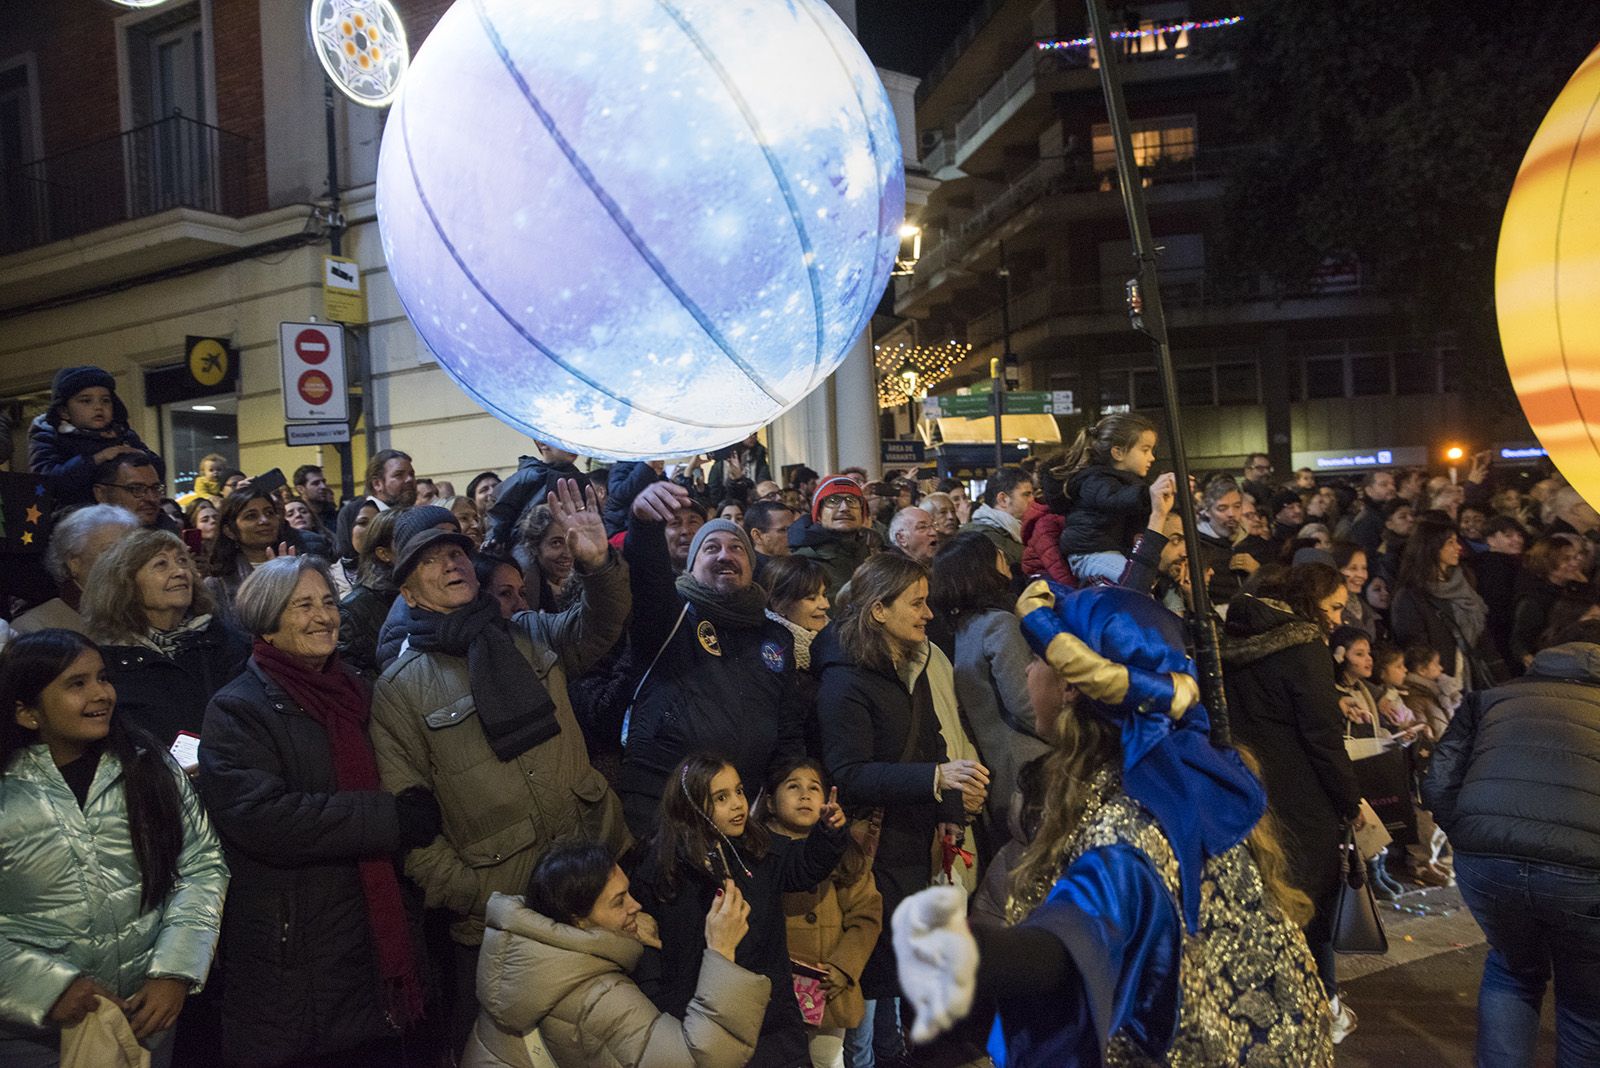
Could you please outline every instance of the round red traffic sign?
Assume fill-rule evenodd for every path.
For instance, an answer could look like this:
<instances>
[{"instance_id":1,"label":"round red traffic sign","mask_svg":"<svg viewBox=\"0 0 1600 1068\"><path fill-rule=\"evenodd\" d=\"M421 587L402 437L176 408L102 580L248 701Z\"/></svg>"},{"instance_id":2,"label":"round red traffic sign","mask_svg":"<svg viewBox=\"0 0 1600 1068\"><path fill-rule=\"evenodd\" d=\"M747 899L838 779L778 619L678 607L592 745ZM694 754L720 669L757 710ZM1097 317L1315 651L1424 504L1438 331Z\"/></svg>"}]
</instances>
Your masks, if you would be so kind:
<instances>
[{"instance_id":1,"label":"round red traffic sign","mask_svg":"<svg viewBox=\"0 0 1600 1068\"><path fill-rule=\"evenodd\" d=\"M293 346L296 355L304 362L315 365L324 362L331 353L331 344L328 336L321 330L314 328L308 328L299 332L294 339Z\"/></svg>"},{"instance_id":2,"label":"round red traffic sign","mask_svg":"<svg viewBox=\"0 0 1600 1068\"><path fill-rule=\"evenodd\" d=\"M332 396L333 386L329 376L318 370L308 370L299 377L297 384L298 393L308 404L319 405L326 403Z\"/></svg>"}]
</instances>

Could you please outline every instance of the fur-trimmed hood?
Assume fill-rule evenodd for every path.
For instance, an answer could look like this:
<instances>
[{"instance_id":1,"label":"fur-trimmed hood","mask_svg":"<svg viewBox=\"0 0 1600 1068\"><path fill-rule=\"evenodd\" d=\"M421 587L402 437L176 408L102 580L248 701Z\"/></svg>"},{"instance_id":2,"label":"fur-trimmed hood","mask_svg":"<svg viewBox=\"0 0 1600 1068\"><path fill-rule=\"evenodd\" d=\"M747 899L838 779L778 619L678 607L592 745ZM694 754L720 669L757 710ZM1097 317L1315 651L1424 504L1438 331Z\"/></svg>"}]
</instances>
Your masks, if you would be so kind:
<instances>
[{"instance_id":1,"label":"fur-trimmed hood","mask_svg":"<svg viewBox=\"0 0 1600 1068\"><path fill-rule=\"evenodd\" d=\"M1224 635L1221 641L1221 655L1225 664L1236 665L1250 664L1288 648L1324 639L1324 635L1316 625L1293 614L1285 603L1241 593L1230 602Z\"/></svg>"}]
</instances>

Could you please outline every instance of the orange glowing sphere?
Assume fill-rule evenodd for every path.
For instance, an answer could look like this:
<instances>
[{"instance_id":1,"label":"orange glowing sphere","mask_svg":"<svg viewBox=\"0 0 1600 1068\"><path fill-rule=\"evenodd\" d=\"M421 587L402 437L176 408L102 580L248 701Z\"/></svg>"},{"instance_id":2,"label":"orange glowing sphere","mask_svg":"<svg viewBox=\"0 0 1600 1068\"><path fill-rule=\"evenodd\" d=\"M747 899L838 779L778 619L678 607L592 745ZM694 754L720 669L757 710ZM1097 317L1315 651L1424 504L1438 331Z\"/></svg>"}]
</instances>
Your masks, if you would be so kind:
<instances>
[{"instance_id":1,"label":"orange glowing sphere","mask_svg":"<svg viewBox=\"0 0 1600 1068\"><path fill-rule=\"evenodd\" d=\"M1563 89L1537 131L1521 165L1505 213L1497 251L1496 300L1499 331L1508 369L1525 415L1552 460L1574 488L1590 502L1600 502L1600 51L1599 47L1588 56Z\"/></svg>"}]
</instances>

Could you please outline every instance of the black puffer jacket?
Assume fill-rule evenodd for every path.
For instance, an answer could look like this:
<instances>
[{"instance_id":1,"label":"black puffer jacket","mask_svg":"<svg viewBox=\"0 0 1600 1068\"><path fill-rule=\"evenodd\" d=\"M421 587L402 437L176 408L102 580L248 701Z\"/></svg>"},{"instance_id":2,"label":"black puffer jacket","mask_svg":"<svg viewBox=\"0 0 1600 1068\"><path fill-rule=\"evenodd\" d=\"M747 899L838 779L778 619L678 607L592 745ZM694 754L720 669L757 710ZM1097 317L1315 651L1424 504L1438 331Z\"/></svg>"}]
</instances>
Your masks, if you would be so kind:
<instances>
[{"instance_id":1,"label":"black puffer jacket","mask_svg":"<svg viewBox=\"0 0 1600 1068\"><path fill-rule=\"evenodd\" d=\"M1318 901L1333 891L1338 878L1338 849L1345 821L1357 815L1361 791L1343 743L1345 717L1340 710L1329 649L1316 626L1267 601L1241 594L1230 603L1222 649L1232 728L1237 741L1251 750L1259 762L1270 805L1285 832L1284 845L1296 884Z\"/></svg>"},{"instance_id":2,"label":"black puffer jacket","mask_svg":"<svg viewBox=\"0 0 1600 1068\"><path fill-rule=\"evenodd\" d=\"M1147 524L1150 508L1149 489L1141 477L1131 472L1095 464L1072 473L1065 481L1069 504L1059 544L1063 557L1111 550L1125 554L1131 552L1133 541Z\"/></svg>"},{"instance_id":3,"label":"black puffer jacket","mask_svg":"<svg viewBox=\"0 0 1600 1068\"><path fill-rule=\"evenodd\" d=\"M185 637L176 658L168 658L150 647L139 645L101 645L108 675L117 692L116 711L152 734L166 746L170 746L181 730L200 734L205 711L213 696L240 673L250 652L250 639L215 615L205 629Z\"/></svg>"},{"instance_id":4,"label":"black puffer jacket","mask_svg":"<svg viewBox=\"0 0 1600 1068\"><path fill-rule=\"evenodd\" d=\"M377 652L381 630L399 591L389 582L374 577L374 585L358 584L339 602L340 626L338 650L342 659L370 682L381 673Z\"/></svg>"},{"instance_id":5,"label":"black puffer jacket","mask_svg":"<svg viewBox=\"0 0 1600 1068\"><path fill-rule=\"evenodd\" d=\"M230 1064L283 1066L398 1034L386 1020L358 861L398 852L400 834L395 797L381 791L339 791L326 731L252 662L241 676L217 693L206 712L198 787L224 846L231 878L219 953L226 979L222 1011Z\"/></svg>"},{"instance_id":6,"label":"black puffer jacket","mask_svg":"<svg viewBox=\"0 0 1600 1068\"><path fill-rule=\"evenodd\" d=\"M1600 721L1600 644L1572 643L1554 646L1537 654L1527 675L1494 689L1468 694L1435 751L1422 788L1424 802L1459 852L1570 866L1600 872Z\"/></svg>"},{"instance_id":7,"label":"black puffer jacket","mask_svg":"<svg viewBox=\"0 0 1600 1068\"><path fill-rule=\"evenodd\" d=\"M602 514L607 533L612 536L627 529L629 513L633 500L653 483L667 479L664 473L656 471L649 463L640 461L619 461L610 468L607 483L607 498L602 510Z\"/></svg>"},{"instance_id":8,"label":"black puffer jacket","mask_svg":"<svg viewBox=\"0 0 1600 1068\"><path fill-rule=\"evenodd\" d=\"M520 457L517 470L497 487L495 501L487 516L485 541L506 548L513 544L516 524L527 510L540 504L554 488L558 479L564 478L576 481L580 494L588 484L587 476L573 464L549 465L536 455Z\"/></svg>"},{"instance_id":9,"label":"black puffer jacket","mask_svg":"<svg viewBox=\"0 0 1600 1068\"><path fill-rule=\"evenodd\" d=\"M873 869L883 900L883 915L888 918L905 897L927 886L931 878L933 836L938 822L965 822L960 791L943 791L943 800L935 800L935 768L949 759L924 667L910 686L900 676L856 664L840 646L831 626L819 634L812 647L813 670L820 672L818 720L824 764L839 790L841 804L853 818L863 818L881 806L884 820ZM894 996L897 989L890 926L886 921L878 945L860 980L866 997Z\"/></svg>"}]
</instances>

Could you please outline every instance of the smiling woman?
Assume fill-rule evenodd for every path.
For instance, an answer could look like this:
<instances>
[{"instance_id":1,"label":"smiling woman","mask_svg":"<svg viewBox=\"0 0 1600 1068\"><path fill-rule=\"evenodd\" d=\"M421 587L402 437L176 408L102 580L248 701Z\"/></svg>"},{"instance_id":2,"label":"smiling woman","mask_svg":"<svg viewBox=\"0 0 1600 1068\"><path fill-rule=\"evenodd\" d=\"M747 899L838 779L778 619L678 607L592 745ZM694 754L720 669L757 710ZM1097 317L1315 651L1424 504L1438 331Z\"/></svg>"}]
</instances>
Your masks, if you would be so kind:
<instances>
[{"instance_id":1,"label":"smiling woman","mask_svg":"<svg viewBox=\"0 0 1600 1068\"><path fill-rule=\"evenodd\" d=\"M222 686L239 673L247 652L243 637L212 614L213 602L183 541L166 531L142 530L131 533L99 557L89 576L81 608L90 633L103 647L108 672L118 692L118 711L170 746L180 730L199 735L207 701Z\"/></svg>"}]
</instances>

